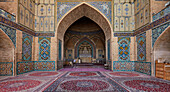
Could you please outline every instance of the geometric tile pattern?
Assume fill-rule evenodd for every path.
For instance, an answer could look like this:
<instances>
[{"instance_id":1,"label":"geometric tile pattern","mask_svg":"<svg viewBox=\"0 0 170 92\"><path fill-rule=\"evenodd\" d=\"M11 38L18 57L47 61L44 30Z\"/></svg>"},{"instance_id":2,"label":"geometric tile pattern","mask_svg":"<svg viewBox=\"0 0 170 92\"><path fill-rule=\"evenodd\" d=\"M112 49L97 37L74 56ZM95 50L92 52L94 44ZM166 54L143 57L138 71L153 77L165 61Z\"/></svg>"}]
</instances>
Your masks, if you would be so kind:
<instances>
[{"instance_id":1,"label":"geometric tile pattern","mask_svg":"<svg viewBox=\"0 0 170 92\"><path fill-rule=\"evenodd\" d=\"M134 0L129 1L131 0L126 1L128 0L115 0L114 3L114 30L117 31L121 32L134 31L135 29L135 24L134 9Z\"/></svg>"},{"instance_id":2,"label":"geometric tile pattern","mask_svg":"<svg viewBox=\"0 0 170 92\"><path fill-rule=\"evenodd\" d=\"M0 10L0 15L10 20L11 21L15 22L16 20L15 16L1 9Z\"/></svg>"},{"instance_id":3,"label":"geometric tile pattern","mask_svg":"<svg viewBox=\"0 0 170 92\"><path fill-rule=\"evenodd\" d=\"M118 42L119 46L118 50L119 48L119 56L118 60L121 61L130 61L130 37L118 37Z\"/></svg>"},{"instance_id":4,"label":"geometric tile pattern","mask_svg":"<svg viewBox=\"0 0 170 92\"><path fill-rule=\"evenodd\" d=\"M33 71L54 71L55 69L55 61L24 61L20 62L17 62L17 74L21 74Z\"/></svg>"},{"instance_id":5,"label":"geometric tile pattern","mask_svg":"<svg viewBox=\"0 0 170 92\"><path fill-rule=\"evenodd\" d=\"M135 68L134 64L135 66L134 61L113 61L113 71L134 71L134 66Z\"/></svg>"},{"instance_id":6,"label":"geometric tile pattern","mask_svg":"<svg viewBox=\"0 0 170 92\"><path fill-rule=\"evenodd\" d=\"M39 60L50 60L50 48L51 38L49 37L39 37L39 42L38 40L39 44Z\"/></svg>"},{"instance_id":7,"label":"geometric tile pattern","mask_svg":"<svg viewBox=\"0 0 170 92\"><path fill-rule=\"evenodd\" d=\"M0 62L0 76L12 76L13 74L13 62Z\"/></svg>"},{"instance_id":8,"label":"geometric tile pattern","mask_svg":"<svg viewBox=\"0 0 170 92\"><path fill-rule=\"evenodd\" d=\"M34 61L34 71L54 71L55 69L55 61Z\"/></svg>"},{"instance_id":9,"label":"geometric tile pattern","mask_svg":"<svg viewBox=\"0 0 170 92\"><path fill-rule=\"evenodd\" d=\"M0 29L1 29L6 33L13 43L16 48L16 30L8 27L0 24Z\"/></svg>"},{"instance_id":10,"label":"geometric tile pattern","mask_svg":"<svg viewBox=\"0 0 170 92\"><path fill-rule=\"evenodd\" d=\"M17 75L20 74L26 73L29 72L34 71L34 62L32 61L23 61L21 62L17 62Z\"/></svg>"},{"instance_id":11,"label":"geometric tile pattern","mask_svg":"<svg viewBox=\"0 0 170 92\"><path fill-rule=\"evenodd\" d=\"M22 37L23 35L22 40L23 38L22 45L22 61L31 61L32 55L32 45L33 37L30 35L23 32Z\"/></svg>"},{"instance_id":12,"label":"geometric tile pattern","mask_svg":"<svg viewBox=\"0 0 170 92\"><path fill-rule=\"evenodd\" d=\"M153 21L154 21L168 14L169 12L170 14L170 7L168 7L164 9L159 12L153 16Z\"/></svg>"},{"instance_id":13,"label":"geometric tile pattern","mask_svg":"<svg viewBox=\"0 0 170 92\"><path fill-rule=\"evenodd\" d=\"M72 8L81 3L79 2L57 2L57 21L58 23L60 19Z\"/></svg>"},{"instance_id":14,"label":"geometric tile pattern","mask_svg":"<svg viewBox=\"0 0 170 92\"><path fill-rule=\"evenodd\" d=\"M140 61L146 61L146 33L142 33L142 34L137 35L137 60Z\"/></svg>"},{"instance_id":15,"label":"geometric tile pattern","mask_svg":"<svg viewBox=\"0 0 170 92\"><path fill-rule=\"evenodd\" d=\"M54 31L55 22L54 20L54 16L55 8L54 10L55 4L54 0L36 0L35 5L35 9L36 7L35 12L35 31L43 32L43 31L45 32Z\"/></svg>"},{"instance_id":16,"label":"geometric tile pattern","mask_svg":"<svg viewBox=\"0 0 170 92\"><path fill-rule=\"evenodd\" d=\"M144 74L151 75L151 62L147 62L135 61L135 64L134 71L139 72Z\"/></svg>"},{"instance_id":17,"label":"geometric tile pattern","mask_svg":"<svg viewBox=\"0 0 170 92\"><path fill-rule=\"evenodd\" d=\"M170 21L169 23L167 23L156 28L152 30L152 47L153 47L157 39L161 34L164 30L165 32L165 29L170 25Z\"/></svg>"},{"instance_id":18,"label":"geometric tile pattern","mask_svg":"<svg viewBox=\"0 0 170 92\"><path fill-rule=\"evenodd\" d=\"M150 20L149 15L150 8L149 5L150 7L149 3L150 5L149 0L136 0L135 3L135 23L136 21L135 25L135 29L137 29L142 26L143 26L148 23L149 23Z\"/></svg>"},{"instance_id":19,"label":"geometric tile pattern","mask_svg":"<svg viewBox=\"0 0 170 92\"><path fill-rule=\"evenodd\" d=\"M99 1L97 2L88 2L89 4L96 8L100 11L102 12L100 13L103 13L107 18L110 22L111 24L112 22L112 7L111 9L112 5L112 2L106 1L108 2L103 2Z\"/></svg>"},{"instance_id":20,"label":"geometric tile pattern","mask_svg":"<svg viewBox=\"0 0 170 92\"><path fill-rule=\"evenodd\" d=\"M18 13L18 23L23 25L33 30L34 30L34 25L35 11L35 0L19 0L18 3L18 10L19 8Z\"/></svg>"},{"instance_id":21,"label":"geometric tile pattern","mask_svg":"<svg viewBox=\"0 0 170 92\"><path fill-rule=\"evenodd\" d=\"M147 62L137 61L113 61L113 71L134 71L149 75L151 75L151 62Z\"/></svg>"}]
</instances>

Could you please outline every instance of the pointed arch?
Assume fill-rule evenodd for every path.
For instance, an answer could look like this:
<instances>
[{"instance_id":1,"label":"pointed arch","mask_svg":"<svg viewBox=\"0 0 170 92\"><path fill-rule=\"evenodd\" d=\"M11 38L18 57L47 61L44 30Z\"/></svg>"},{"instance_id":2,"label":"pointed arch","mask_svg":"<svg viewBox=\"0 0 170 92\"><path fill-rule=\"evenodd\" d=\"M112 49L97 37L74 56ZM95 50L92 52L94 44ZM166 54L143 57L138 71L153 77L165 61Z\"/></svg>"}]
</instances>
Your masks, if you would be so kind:
<instances>
[{"instance_id":1,"label":"pointed arch","mask_svg":"<svg viewBox=\"0 0 170 92\"><path fill-rule=\"evenodd\" d=\"M111 37L111 32L112 28L110 23L109 21L103 13L102 13L94 7L87 3L84 2L76 6L68 12L62 17L58 23L57 28L57 33L56 31L58 39L63 39L65 33L69 26L76 21L82 17L85 16L89 18L99 25L104 32L105 34L106 39L112 38Z\"/></svg>"},{"instance_id":2,"label":"pointed arch","mask_svg":"<svg viewBox=\"0 0 170 92\"><path fill-rule=\"evenodd\" d=\"M87 42L91 45L92 49L92 57L96 58L96 44L95 46L94 42L92 42L89 38L85 37L81 39L75 44L75 58L79 57L79 55L78 51L79 47L83 42Z\"/></svg>"}]
</instances>

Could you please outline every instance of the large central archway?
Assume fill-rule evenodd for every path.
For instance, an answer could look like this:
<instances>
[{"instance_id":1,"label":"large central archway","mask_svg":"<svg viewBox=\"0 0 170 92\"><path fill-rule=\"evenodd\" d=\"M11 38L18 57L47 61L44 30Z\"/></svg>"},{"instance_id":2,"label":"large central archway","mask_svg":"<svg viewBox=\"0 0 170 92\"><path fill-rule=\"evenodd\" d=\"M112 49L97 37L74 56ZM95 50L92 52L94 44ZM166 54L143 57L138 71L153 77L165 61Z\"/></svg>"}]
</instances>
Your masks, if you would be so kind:
<instances>
[{"instance_id":1,"label":"large central archway","mask_svg":"<svg viewBox=\"0 0 170 92\"><path fill-rule=\"evenodd\" d=\"M110 59L111 51L109 51L109 54L107 50L111 50L110 46L108 46L107 46L110 39L111 39L111 31L112 31L110 22L108 20L105 16L104 14L103 14L98 10L92 6L86 3L82 3L76 6L76 7L72 9L62 18L61 19L58 23L57 28L56 26L57 33L56 31L58 42L58 47L62 47L63 48L58 48L58 49L58 50L63 52L58 52L59 57L62 57L61 59L63 59L64 56L63 51L64 53L64 44L61 45L63 46L59 46L59 42L64 42L64 35L68 28L76 21L81 18L85 16L86 17L90 19L100 26L100 27L103 31L105 36L105 42L106 52L107 54L106 55L106 59L108 59L108 55ZM62 49L63 50L59 50L59 49ZM108 47L110 48L108 49L107 47ZM61 56L59 55L61 54Z\"/></svg>"}]
</instances>

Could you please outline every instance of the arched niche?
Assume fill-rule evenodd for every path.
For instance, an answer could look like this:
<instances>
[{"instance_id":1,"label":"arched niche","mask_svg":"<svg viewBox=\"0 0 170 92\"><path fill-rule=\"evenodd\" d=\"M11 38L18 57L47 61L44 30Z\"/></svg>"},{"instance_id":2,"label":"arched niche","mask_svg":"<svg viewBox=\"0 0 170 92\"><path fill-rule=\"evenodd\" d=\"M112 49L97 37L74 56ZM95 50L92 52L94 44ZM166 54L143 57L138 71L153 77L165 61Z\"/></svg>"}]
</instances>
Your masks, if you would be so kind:
<instances>
[{"instance_id":1,"label":"arched niche","mask_svg":"<svg viewBox=\"0 0 170 92\"><path fill-rule=\"evenodd\" d=\"M1 71L0 75L9 76L10 74L10 76L14 74L14 68L15 70L14 66L15 64L14 60L15 61L14 59L15 47L12 41L11 40L4 31L0 29L0 64L2 64L2 67L0 67L4 70L2 71Z\"/></svg>"},{"instance_id":2,"label":"arched niche","mask_svg":"<svg viewBox=\"0 0 170 92\"><path fill-rule=\"evenodd\" d=\"M106 18L104 14L103 14L98 10L92 6L86 3L82 3L76 6L76 7L72 9L62 18L61 19L58 23L56 27L56 29L57 39L62 40L60 41L64 42L64 37L65 33L67 30L71 25L72 24L79 19L85 16L86 17L92 20L97 24L100 26L103 31L106 38L105 39L105 43L106 41L105 45L107 48L107 40L110 39L111 39L111 25L107 18ZM62 48L62 52L64 52L64 46L62 43L63 50ZM64 53L62 56L63 58ZM106 56L107 58L107 55Z\"/></svg>"},{"instance_id":3,"label":"arched niche","mask_svg":"<svg viewBox=\"0 0 170 92\"><path fill-rule=\"evenodd\" d=\"M154 61L159 59L160 58L168 60L170 60L170 27L169 27L159 36L154 45Z\"/></svg>"}]
</instances>

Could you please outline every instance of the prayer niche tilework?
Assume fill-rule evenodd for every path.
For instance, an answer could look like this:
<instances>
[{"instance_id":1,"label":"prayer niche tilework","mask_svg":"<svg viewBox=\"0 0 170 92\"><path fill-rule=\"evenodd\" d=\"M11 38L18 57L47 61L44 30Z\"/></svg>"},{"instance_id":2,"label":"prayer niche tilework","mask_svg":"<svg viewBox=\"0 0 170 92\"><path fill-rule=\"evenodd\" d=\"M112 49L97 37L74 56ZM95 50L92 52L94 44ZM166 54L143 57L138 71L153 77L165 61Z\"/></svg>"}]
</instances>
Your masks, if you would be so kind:
<instances>
[{"instance_id":1,"label":"prayer niche tilework","mask_svg":"<svg viewBox=\"0 0 170 92\"><path fill-rule=\"evenodd\" d=\"M137 35L137 60L140 61L146 61L146 33L142 33L144 34Z\"/></svg>"},{"instance_id":2,"label":"prayer niche tilework","mask_svg":"<svg viewBox=\"0 0 170 92\"><path fill-rule=\"evenodd\" d=\"M57 2L57 23L63 16L64 15L71 9L77 5L81 3L79 2Z\"/></svg>"},{"instance_id":3,"label":"prayer niche tilework","mask_svg":"<svg viewBox=\"0 0 170 92\"><path fill-rule=\"evenodd\" d=\"M111 10L112 5L111 2L89 2L89 4L96 8L100 11L107 17L110 22L111 24L112 22L112 8Z\"/></svg>"},{"instance_id":4,"label":"prayer niche tilework","mask_svg":"<svg viewBox=\"0 0 170 92\"><path fill-rule=\"evenodd\" d=\"M39 37L39 60L50 60L50 48L51 38L49 37Z\"/></svg>"},{"instance_id":5,"label":"prayer niche tilework","mask_svg":"<svg viewBox=\"0 0 170 92\"><path fill-rule=\"evenodd\" d=\"M130 61L130 37L119 37L118 39L119 49L118 47L119 51L119 56L118 60L121 61Z\"/></svg>"},{"instance_id":6,"label":"prayer niche tilework","mask_svg":"<svg viewBox=\"0 0 170 92\"><path fill-rule=\"evenodd\" d=\"M170 21L169 23L167 23L152 30L152 47L153 47L156 41L163 31L165 31L165 29L170 25Z\"/></svg>"},{"instance_id":7,"label":"prayer niche tilework","mask_svg":"<svg viewBox=\"0 0 170 92\"><path fill-rule=\"evenodd\" d=\"M32 43L33 37L32 36L27 34L23 32L22 37L23 35L22 48L22 61L31 61L32 55Z\"/></svg>"},{"instance_id":8,"label":"prayer niche tilework","mask_svg":"<svg viewBox=\"0 0 170 92\"><path fill-rule=\"evenodd\" d=\"M16 48L16 30L8 27L0 24L0 29L1 29L6 33L13 43Z\"/></svg>"},{"instance_id":9,"label":"prayer niche tilework","mask_svg":"<svg viewBox=\"0 0 170 92\"><path fill-rule=\"evenodd\" d=\"M0 62L0 76L12 76L13 74L13 62Z\"/></svg>"}]
</instances>

